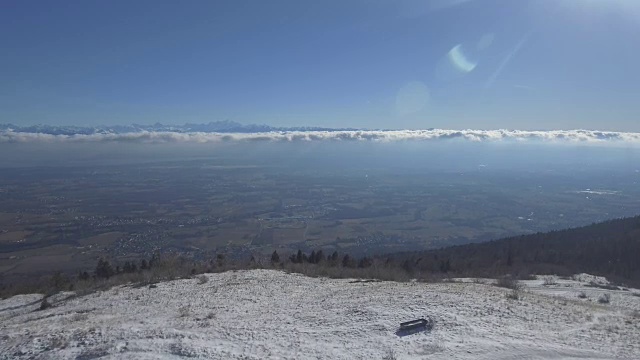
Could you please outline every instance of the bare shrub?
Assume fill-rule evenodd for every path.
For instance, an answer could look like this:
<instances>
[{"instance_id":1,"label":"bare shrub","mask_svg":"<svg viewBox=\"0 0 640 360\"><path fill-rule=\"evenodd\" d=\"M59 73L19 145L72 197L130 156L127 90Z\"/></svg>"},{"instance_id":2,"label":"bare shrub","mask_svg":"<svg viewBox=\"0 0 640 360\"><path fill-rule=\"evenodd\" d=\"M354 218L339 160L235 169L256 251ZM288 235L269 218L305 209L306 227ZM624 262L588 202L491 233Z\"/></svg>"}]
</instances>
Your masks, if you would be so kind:
<instances>
[{"instance_id":1,"label":"bare shrub","mask_svg":"<svg viewBox=\"0 0 640 360\"><path fill-rule=\"evenodd\" d=\"M605 330L610 333L618 333L620 329L621 328L617 325L613 324L610 324L604 327Z\"/></svg>"},{"instance_id":2,"label":"bare shrub","mask_svg":"<svg viewBox=\"0 0 640 360\"><path fill-rule=\"evenodd\" d=\"M518 290L522 289L522 284L517 280L510 276L507 276L497 279L496 286L510 289L514 290Z\"/></svg>"},{"instance_id":3,"label":"bare shrub","mask_svg":"<svg viewBox=\"0 0 640 360\"><path fill-rule=\"evenodd\" d=\"M179 318L180 317L185 317L189 316L190 312L190 307L188 306L183 306L178 309Z\"/></svg>"},{"instance_id":4,"label":"bare shrub","mask_svg":"<svg viewBox=\"0 0 640 360\"><path fill-rule=\"evenodd\" d=\"M65 338L61 336L53 336L53 337L49 339L49 347L53 349L64 349L69 345L69 341Z\"/></svg>"},{"instance_id":5,"label":"bare shrub","mask_svg":"<svg viewBox=\"0 0 640 360\"><path fill-rule=\"evenodd\" d=\"M96 282L90 279L86 279L88 280L79 280L74 283L74 291L77 296L83 296L89 294L90 294L96 291Z\"/></svg>"},{"instance_id":6,"label":"bare shrub","mask_svg":"<svg viewBox=\"0 0 640 360\"><path fill-rule=\"evenodd\" d=\"M60 271L56 271L51 277L48 285L50 293L55 293L66 290L71 290L72 286L71 280L68 275L61 273Z\"/></svg>"},{"instance_id":7,"label":"bare shrub","mask_svg":"<svg viewBox=\"0 0 640 360\"><path fill-rule=\"evenodd\" d=\"M49 302L47 297L44 297L41 302L39 309L40 310L45 310L51 307L52 307L51 303Z\"/></svg>"},{"instance_id":8,"label":"bare shrub","mask_svg":"<svg viewBox=\"0 0 640 360\"><path fill-rule=\"evenodd\" d=\"M86 313L77 313L72 316L71 320L75 322L80 321L86 321L88 318L88 314Z\"/></svg>"},{"instance_id":9,"label":"bare shrub","mask_svg":"<svg viewBox=\"0 0 640 360\"><path fill-rule=\"evenodd\" d=\"M388 349L386 353L383 357L382 359L385 360L396 360L397 358L394 351L392 349Z\"/></svg>"},{"instance_id":10,"label":"bare shrub","mask_svg":"<svg viewBox=\"0 0 640 360\"><path fill-rule=\"evenodd\" d=\"M199 285L200 284L204 284L208 282L208 277L204 275L201 275L197 277Z\"/></svg>"},{"instance_id":11,"label":"bare shrub","mask_svg":"<svg viewBox=\"0 0 640 360\"><path fill-rule=\"evenodd\" d=\"M537 278L535 274L526 274L519 277L520 280L537 280Z\"/></svg>"},{"instance_id":12,"label":"bare shrub","mask_svg":"<svg viewBox=\"0 0 640 360\"><path fill-rule=\"evenodd\" d=\"M604 293L598 300L598 302L602 304L606 304L610 303L610 294L608 293Z\"/></svg>"},{"instance_id":13,"label":"bare shrub","mask_svg":"<svg viewBox=\"0 0 640 360\"><path fill-rule=\"evenodd\" d=\"M557 281L555 277L553 276L546 276L545 278L544 276L543 283L546 287L547 286L557 285Z\"/></svg>"},{"instance_id":14,"label":"bare shrub","mask_svg":"<svg viewBox=\"0 0 640 360\"><path fill-rule=\"evenodd\" d=\"M100 348L85 349L75 358L78 359L96 359L100 358L105 357L109 354L109 352L106 348L98 347Z\"/></svg>"},{"instance_id":15,"label":"bare shrub","mask_svg":"<svg viewBox=\"0 0 640 360\"><path fill-rule=\"evenodd\" d=\"M439 341L422 345L421 349L416 352L421 355L427 356L442 352L446 350L445 346Z\"/></svg>"},{"instance_id":16,"label":"bare shrub","mask_svg":"<svg viewBox=\"0 0 640 360\"><path fill-rule=\"evenodd\" d=\"M587 298L587 296L585 292L583 291L582 291L578 294L578 298L585 299Z\"/></svg>"},{"instance_id":17,"label":"bare shrub","mask_svg":"<svg viewBox=\"0 0 640 360\"><path fill-rule=\"evenodd\" d=\"M181 341L178 342L170 345L169 348L171 354L183 358L192 358L197 357L197 353L195 353L194 349L190 348Z\"/></svg>"},{"instance_id":18,"label":"bare shrub","mask_svg":"<svg viewBox=\"0 0 640 360\"><path fill-rule=\"evenodd\" d=\"M144 281L145 279L145 272L133 272L129 273L123 273L119 274L112 280L115 285L131 283L139 283Z\"/></svg>"},{"instance_id":19,"label":"bare shrub","mask_svg":"<svg viewBox=\"0 0 640 360\"><path fill-rule=\"evenodd\" d=\"M512 300L520 300L522 297L522 292L518 289L513 289L513 290L505 295L507 299Z\"/></svg>"}]
</instances>

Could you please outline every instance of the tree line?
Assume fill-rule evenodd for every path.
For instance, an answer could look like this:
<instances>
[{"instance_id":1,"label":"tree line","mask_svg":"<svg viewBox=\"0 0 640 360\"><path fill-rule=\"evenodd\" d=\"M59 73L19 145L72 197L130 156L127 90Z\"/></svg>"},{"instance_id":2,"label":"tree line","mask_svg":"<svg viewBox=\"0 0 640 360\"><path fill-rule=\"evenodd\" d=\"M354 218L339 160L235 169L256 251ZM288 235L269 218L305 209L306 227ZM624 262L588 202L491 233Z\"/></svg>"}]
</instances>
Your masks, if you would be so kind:
<instances>
[{"instance_id":1,"label":"tree line","mask_svg":"<svg viewBox=\"0 0 640 360\"><path fill-rule=\"evenodd\" d=\"M99 258L93 271L81 271L75 277L56 272L44 282L23 283L18 286L0 285L0 293L3 297L12 294L42 291L72 290L76 283L101 282L108 281L113 284L126 282L157 281L188 277L202 273L244 269L269 268L302 273L307 275L349 278L372 278L401 281L413 278L426 280L444 277L497 277L508 274L523 277L532 274L546 274L569 275L582 272L590 273L635 286L640 285L640 217L617 219L578 228L505 238L488 242L454 246L438 249L360 258L336 251L328 255L320 248L307 253L300 250L282 256L276 251L265 258L253 254L249 260L228 260L223 253L215 254L203 260L195 260L168 254L153 254L150 259L120 262Z\"/></svg>"},{"instance_id":2,"label":"tree line","mask_svg":"<svg viewBox=\"0 0 640 360\"><path fill-rule=\"evenodd\" d=\"M640 285L640 216L612 220L571 229L511 237L482 243L468 244L418 252L396 254L391 257L407 263L407 269L414 272L445 272L463 276L480 276L493 277L506 274L526 275L531 274L549 274L568 275L584 272L604 276L617 281Z\"/></svg>"}]
</instances>

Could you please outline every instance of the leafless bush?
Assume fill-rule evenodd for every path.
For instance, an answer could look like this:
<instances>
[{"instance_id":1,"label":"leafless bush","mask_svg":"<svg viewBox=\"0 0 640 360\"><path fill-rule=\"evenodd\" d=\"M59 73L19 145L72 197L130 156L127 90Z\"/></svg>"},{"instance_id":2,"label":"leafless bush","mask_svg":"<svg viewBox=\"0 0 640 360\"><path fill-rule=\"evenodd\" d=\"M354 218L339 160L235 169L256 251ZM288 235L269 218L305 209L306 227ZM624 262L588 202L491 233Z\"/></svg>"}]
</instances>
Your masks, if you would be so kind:
<instances>
[{"instance_id":1,"label":"leafless bush","mask_svg":"<svg viewBox=\"0 0 640 360\"><path fill-rule=\"evenodd\" d=\"M437 342L428 343L421 346L421 350L420 348L416 353L425 356L427 356L442 352L446 350L445 346L439 341L435 341Z\"/></svg>"},{"instance_id":2,"label":"leafless bush","mask_svg":"<svg viewBox=\"0 0 640 360\"><path fill-rule=\"evenodd\" d=\"M49 347L53 349L62 349L66 348L69 344L69 342L65 337L55 335L57 336L54 336L48 340L49 344Z\"/></svg>"},{"instance_id":3,"label":"leafless bush","mask_svg":"<svg viewBox=\"0 0 640 360\"><path fill-rule=\"evenodd\" d=\"M92 293L96 290L96 282L92 280L77 280L74 284L74 291L77 296L83 296Z\"/></svg>"},{"instance_id":4,"label":"leafless bush","mask_svg":"<svg viewBox=\"0 0 640 360\"><path fill-rule=\"evenodd\" d=\"M520 280L537 280L537 279L536 275L532 274L526 274L519 277Z\"/></svg>"},{"instance_id":5,"label":"leafless bush","mask_svg":"<svg viewBox=\"0 0 640 360\"><path fill-rule=\"evenodd\" d=\"M181 341L177 343L171 344L169 347L170 353L179 357L184 358L193 358L197 356L197 354L194 350L190 348Z\"/></svg>"},{"instance_id":6,"label":"leafless bush","mask_svg":"<svg viewBox=\"0 0 640 360\"><path fill-rule=\"evenodd\" d=\"M131 283L137 283L141 282L145 280L145 272L135 272L131 273L122 273L117 275L117 276L110 278L114 285L117 285Z\"/></svg>"},{"instance_id":7,"label":"leafless bush","mask_svg":"<svg viewBox=\"0 0 640 360\"><path fill-rule=\"evenodd\" d=\"M395 356L395 352L391 349L388 349L385 355L382 359L385 360L395 360L398 358Z\"/></svg>"},{"instance_id":8,"label":"leafless bush","mask_svg":"<svg viewBox=\"0 0 640 360\"><path fill-rule=\"evenodd\" d=\"M109 352L106 348L100 347L99 348L95 348L85 349L75 358L78 359L96 359L100 358L105 357L109 354Z\"/></svg>"},{"instance_id":9,"label":"leafless bush","mask_svg":"<svg viewBox=\"0 0 640 360\"><path fill-rule=\"evenodd\" d=\"M88 318L88 314L86 313L77 313L72 316L71 320L76 322L79 321L86 321Z\"/></svg>"},{"instance_id":10,"label":"leafless bush","mask_svg":"<svg viewBox=\"0 0 640 360\"><path fill-rule=\"evenodd\" d=\"M611 324L604 326L604 328L605 330L610 333L618 333L620 329L619 325Z\"/></svg>"},{"instance_id":11,"label":"leafless bush","mask_svg":"<svg viewBox=\"0 0 640 360\"><path fill-rule=\"evenodd\" d=\"M583 291L582 291L578 294L578 298L584 299L588 297L587 296L585 292Z\"/></svg>"},{"instance_id":12,"label":"leafless bush","mask_svg":"<svg viewBox=\"0 0 640 360\"><path fill-rule=\"evenodd\" d=\"M543 284L546 286L557 285L557 282L555 277L551 276L545 276L543 282L544 280Z\"/></svg>"},{"instance_id":13,"label":"leafless bush","mask_svg":"<svg viewBox=\"0 0 640 360\"><path fill-rule=\"evenodd\" d=\"M190 307L188 306L183 306L178 309L179 318L180 317L185 317L189 316L190 312Z\"/></svg>"},{"instance_id":14,"label":"leafless bush","mask_svg":"<svg viewBox=\"0 0 640 360\"><path fill-rule=\"evenodd\" d=\"M39 309L40 310L45 310L51 307L52 307L51 303L49 302L47 297L44 297L41 302Z\"/></svg>"},{"instance_id":15,"label":"leafless bush","mask_svg":"<svg viewBox=\"0 0 640 360\"><path fill-rule=\"evenodd\" d=\"M608 293L604 293L598 300L598 302L602 304L606 304L610 303L610 294Z\"/></svg>"},{"instance_id":16,"label":"leafless bush","mask_svg":"<svg viewBox=\"0 0 640 360\"><path fill-rule=\"evenodd\" d=\"M506 276L498 279L497 278L496 286L510 289L514 290L518 290L522 289L522 284L511 276Z\"/></svg>"},{"instance_id":17,"label":"leafless bush","mask_svg":"<svg viewBox=\"0 0 640 360\"><path fill-rule=\"evenodd\" d=\"M204 284L208 282L208 277L204 275L201 275L197 277L199 285L200 284Z\"/></svg>"},{"instance_id":18,"label":"leafless bush","mask_svg":"<svg viewBox=\"0 0 640 360\"><path fill-rule=\"evenodd\" d=\"M522 292L518 289L513 289L513 290L505 295L507 299L512 300L520 300L522 297Z\"/></svg>"}]
</instances>

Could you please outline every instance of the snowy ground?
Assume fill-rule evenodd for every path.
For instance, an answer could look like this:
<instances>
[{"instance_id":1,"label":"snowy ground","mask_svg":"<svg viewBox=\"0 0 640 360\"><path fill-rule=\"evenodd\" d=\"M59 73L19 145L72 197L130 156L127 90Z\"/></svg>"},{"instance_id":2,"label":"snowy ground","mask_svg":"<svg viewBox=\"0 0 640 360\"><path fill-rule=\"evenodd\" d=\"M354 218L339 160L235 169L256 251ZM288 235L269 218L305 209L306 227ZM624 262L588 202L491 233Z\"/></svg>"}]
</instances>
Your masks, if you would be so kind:
<instances>
[{"instance_id":1,"label":"snowy ground","mask_svg":"<svg viewBox=\"0 0 640 360\"><path fill-rule=\"evenodd\" d=\"M640 298L635 289L611 291L585 286L594 279L584 275L573 280L557 280L557 285L544 285L543 279L527 281L523 300L510 300L505 296L510 290L462 279L454 283L424 283L364 282L314 278L268 270L253 270L206 275L209 281L201 285L197 279L179 280L157 284L157 288L125 286L80 297L60 293L52 299L55 307L37 312L41 295L23 295L0 301L0 359L149 359L186 357L220 359L425 359L561 359L576 358L609 359L617 358L640 359ZM402 337L395 335L399 322L430 315L437 321L433 330ZM611 303L604 305L596 301L603 293L611 293ZM584 300L577 296L582 292L586 293Z\"/></svg>"}]
</instances>

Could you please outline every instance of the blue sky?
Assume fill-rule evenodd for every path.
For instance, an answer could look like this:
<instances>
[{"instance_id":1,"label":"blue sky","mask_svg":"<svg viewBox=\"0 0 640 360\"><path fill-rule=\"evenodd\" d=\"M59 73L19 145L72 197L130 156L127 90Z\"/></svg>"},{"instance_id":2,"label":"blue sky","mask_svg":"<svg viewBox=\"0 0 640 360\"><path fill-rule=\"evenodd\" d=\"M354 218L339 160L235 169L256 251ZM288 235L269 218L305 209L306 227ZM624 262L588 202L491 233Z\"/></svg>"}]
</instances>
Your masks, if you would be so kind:
<instances>
[{"instance_id":1,"label":"blue sky","mask_svg":"<svg viewBox=\"0 0 640 360\"><path fill-rule=\"evenodd\" d=\"M100 124L207 122L221 120L288 126L301 125L378 128L569 129L578 128L640 132L640 0L544 0L324 1L50 1L6 1L2 2L0 16L0 123L93 125Z\"/></svg>"}]
</instances>

